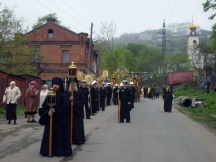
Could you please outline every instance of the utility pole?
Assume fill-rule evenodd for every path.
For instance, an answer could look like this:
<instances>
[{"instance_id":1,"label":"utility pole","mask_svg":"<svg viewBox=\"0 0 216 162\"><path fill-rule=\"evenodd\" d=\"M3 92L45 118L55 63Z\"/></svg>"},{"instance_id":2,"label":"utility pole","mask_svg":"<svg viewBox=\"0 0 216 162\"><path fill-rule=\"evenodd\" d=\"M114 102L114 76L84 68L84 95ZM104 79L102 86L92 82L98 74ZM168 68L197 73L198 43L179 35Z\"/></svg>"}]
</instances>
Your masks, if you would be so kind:
<instances>
[{"instance_id":1,"label":"utility pole","mask_svg":"<svg viewBox=\"0 0 216 162\"><path fill-rule=\"evenodd\" d=\"M161 34L162 41L161 45L158 45L162 47L162 63L166 54L166 40L167 42L166 37L166 32L165 19L163 22L163 26L162 31L161 31L157 33ZM159 73L163 72L162 71L162 65L161 65L157 68L159 69Z\"/></svg>"},{"instance_id":2,"label":"utility pole","mask_svg":"<svg viewBox=\"0 0 216 162\"><path fill-rule=\"evenodd\" d=\"M166 40L167 42L166 37L166 32L165 19L163 23L162 36L162 53L163 59L165 57L166 53Z\"/></svg>"},{"instance_id":3,"label":"utility pole","mask_svg":"<svg viewBox=\"0 0 216 162\"><path fill-rule=\"evenodd\" d=\"M93 23L91 23L91 27L90 36L89 46L88 55L88 72L89 74L91 70L89 69L91 69L90 66L90 58L92 51L92 37L93 27Z\"/></svg>"}]
</instances>

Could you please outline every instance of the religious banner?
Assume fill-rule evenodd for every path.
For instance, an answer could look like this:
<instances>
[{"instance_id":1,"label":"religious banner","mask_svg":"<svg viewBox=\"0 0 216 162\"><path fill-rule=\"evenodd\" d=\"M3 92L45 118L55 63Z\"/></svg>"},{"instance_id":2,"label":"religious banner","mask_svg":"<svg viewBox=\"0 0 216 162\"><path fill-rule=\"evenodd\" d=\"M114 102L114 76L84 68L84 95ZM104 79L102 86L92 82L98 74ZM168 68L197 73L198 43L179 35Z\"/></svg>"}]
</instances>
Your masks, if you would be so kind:
<instances>
[{"instance_id":1,"label":"religious banner","mask_svg":"<svg viewBox=\"0 0 216 162\"><path fill-rule=\"evenodd\" d=\"M78 70L77 73L77 79L81 81L82 80L84 80L84 73L83 72Z\"/></svg>"},{"instance_id":2,"label":"religious banner","mask_svg":"<svg viewBox=\"0 0 216 162\"><path fill-rule=\"evenodd\" d=\"M84 77L87 83L90 85L93 81L95 77L94 74L86 74Z\"/></svg>"},{"instance_id":3,"label":"religious banner","mask_svg":"<svg viewBox=\"0 0 216 162\"><path fill-rule=\"evenodd\" d=\"M108 70L103 70L103 75L104 77L108 77Z\"/></svg>"}]
</instances>

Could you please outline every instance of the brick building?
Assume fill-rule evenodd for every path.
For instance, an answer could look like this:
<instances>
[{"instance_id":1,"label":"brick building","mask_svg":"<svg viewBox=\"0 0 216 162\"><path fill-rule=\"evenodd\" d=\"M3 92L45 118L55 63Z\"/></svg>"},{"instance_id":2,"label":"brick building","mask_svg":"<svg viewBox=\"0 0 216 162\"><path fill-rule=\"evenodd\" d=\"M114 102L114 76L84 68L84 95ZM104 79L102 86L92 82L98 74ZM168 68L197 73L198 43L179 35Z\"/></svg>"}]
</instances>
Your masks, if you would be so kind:
<instances>
[{"instance_id":1,"label":"brick building","mask_svg":"<svg viewBox=\"0 0 216 162\"><path fill-rule=\"evenodd\" d=\"M43 80L47 81L51 79L56 76L63 78L68 78L68 68L72 61L74 62L78 69L83 72L88 74L88 56L89 44L90 40L87 33L76 33L70 30L55 23L57 19L51 18L47 19L47 23L43 25L38 28L27 33L29 43L35 47L35 53L39 53L43 56L39 58L36 57L34 61L40 62L40 66L45 70L38 76ZM90 69L91 73L96 73L97 69L96 69L98 53L93 49L90 55Z\"/></svg>"}]
</instances>

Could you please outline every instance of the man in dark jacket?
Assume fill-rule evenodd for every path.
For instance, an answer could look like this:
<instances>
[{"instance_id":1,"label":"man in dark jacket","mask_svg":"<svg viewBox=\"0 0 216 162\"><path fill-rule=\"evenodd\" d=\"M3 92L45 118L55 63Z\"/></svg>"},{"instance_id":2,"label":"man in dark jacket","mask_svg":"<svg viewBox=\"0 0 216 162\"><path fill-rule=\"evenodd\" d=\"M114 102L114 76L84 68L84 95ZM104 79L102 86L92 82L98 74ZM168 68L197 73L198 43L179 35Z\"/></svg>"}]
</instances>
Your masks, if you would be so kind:
<instances>
[{"instance_id":1,"label":"man in dark jacket","mask_svg":"<svg viewBox=\"0 0 216 162\"><path fill-rule=\"evenodd\" d=\"M110 84L109 82L106 88L107 96L107 105L110 105L111 100L112 96L112 89L110 85Z\"/></svg>"},{"instance_id":2,"label":"man in dark jacket","mask_svg":"<svg viewBox=\"0 0 216 162\"><path fill-rule=\"evenodd\" d=\"M90 90L91 98L91 102L92 110L92 114L93 116L96 112L97 114L98 106L98 90L97 83L98 82L94 81L92 83L91 92Z\"/></svg>"},{"instance_id":3,"label":"man in dark jacket","mask_svg":"<svg viewBox=\"0 0 216 162\"><path fill-rule=\"evenodd\" d=\"M113 101L114 105L117 105L118 103L118 95L117 91L118 89L118 85L116 84L113 90Z\"/></svg>"},{"instance_id":4,"label":"man in dark jacket","mask_svg":"<svg viewBox=\"0 0 216 162\"><path fill-rule=\"evenodd\" d=\"M123 80L123 87L118 90L120 97L121 104L120 107L120 123L124 123L124 119L126 119L126 122L129 123L130 123L130 118L131 102L132 98L131 91L128 87L127 84L129 83L125 80Z\"/></svg>"},{"instance_id":5,"label":"man in dark jacket","mask_svg":"<svg viewBox=\"0 0 216 162\"><path fill-rule=\"evenodd\" d=\"M103 110L101 111L105 111L105 104L106 92L105 83L103 82L100 88L100 108Z\"/></svg>"},{"instance_id":6,"label":"man in dark jacket","mask_svg":"<svg viewBox=\"0 0 216 162\"><path fill-rule=\"evenodd\" d=\"M84 105L85 109L86 119L91 119L90 116L90 110L88 98L89 94L89 90L86 85L86 81L84 79L82 82L82 86L83 90L82 88L85 98L85 104Z\"/></svg>"}]
</instances>

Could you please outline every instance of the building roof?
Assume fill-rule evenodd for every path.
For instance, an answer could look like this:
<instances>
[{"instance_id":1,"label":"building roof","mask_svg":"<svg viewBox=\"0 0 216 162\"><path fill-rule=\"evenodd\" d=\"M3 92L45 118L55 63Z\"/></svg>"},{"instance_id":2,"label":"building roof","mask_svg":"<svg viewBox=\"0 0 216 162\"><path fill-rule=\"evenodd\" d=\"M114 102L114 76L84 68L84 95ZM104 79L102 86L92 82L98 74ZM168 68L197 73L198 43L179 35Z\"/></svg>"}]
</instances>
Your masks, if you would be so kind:
<instances>
[{"instance_id":1,"label":"building roof","mask_svg":"<svg viewBox=\"0 0 216 162\"><path fill-rule=\"evenodd\" d=\"M196 28L196 26L193 21L192 19L192 24L191 22L190 28Z\"/></svg>"}]
</instances>

